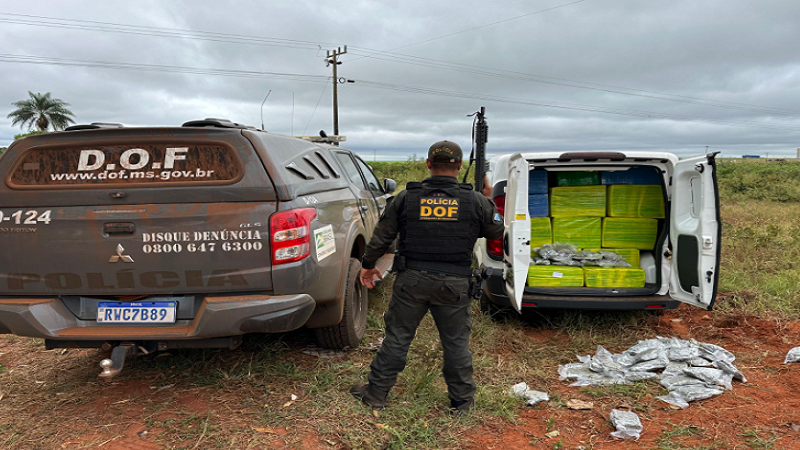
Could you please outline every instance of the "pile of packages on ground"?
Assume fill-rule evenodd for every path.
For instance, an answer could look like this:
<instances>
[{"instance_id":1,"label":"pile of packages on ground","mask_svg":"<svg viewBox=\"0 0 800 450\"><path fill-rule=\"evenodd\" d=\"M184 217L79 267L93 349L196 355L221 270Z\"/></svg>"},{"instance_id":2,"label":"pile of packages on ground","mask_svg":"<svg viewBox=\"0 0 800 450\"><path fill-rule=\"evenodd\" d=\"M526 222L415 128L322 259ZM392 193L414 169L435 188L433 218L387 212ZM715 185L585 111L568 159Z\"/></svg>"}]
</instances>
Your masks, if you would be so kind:
<instances>
[{"instance_id":1,"label":"pile of packages on ground","mask_svg":"<svg viewBox=\"0 0 800 450\"><path fill-rule=\"evenodd\" d=\"M531 224L532 263L528 275L528 286L582 287L613 287L640 288L645 286L647 272L640 267L640 259L643 254L652 262L657 239L665 214L661 175L658 169L651 167L635 167L624 171L555 171L533 170L529 172L528 201Z\"/></svg>"},{"instance_id":2,"label":"pile of packages on ground","mask_svg":"<svg viewBox=\"0 0 800 450\"><path fill-rule=\"evenodd\" d=\"M674 338L659 337L640 342L620 354L613 354L599 345L595 356L577 356L580 362L559 366L559 379L574 381L570 386L600 386L614 384L626 384L641 380L658 379L661 385L669 390L669 394L656 398L681 408L688 407L688 402L709 398L731 389L733 380L746 382L745 376L732 364L736 356L718 345Z\"/></svg>"}]
</instances>

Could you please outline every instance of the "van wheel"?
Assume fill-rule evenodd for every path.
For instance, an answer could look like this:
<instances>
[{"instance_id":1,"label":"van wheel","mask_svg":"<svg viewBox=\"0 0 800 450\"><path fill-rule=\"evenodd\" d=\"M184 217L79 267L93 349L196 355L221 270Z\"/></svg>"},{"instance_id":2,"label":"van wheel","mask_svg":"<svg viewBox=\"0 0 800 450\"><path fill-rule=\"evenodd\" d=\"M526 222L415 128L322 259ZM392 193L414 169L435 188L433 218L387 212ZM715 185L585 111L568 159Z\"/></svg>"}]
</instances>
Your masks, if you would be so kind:
<instances>
[{"instance_id":1,"label":"van wheel","mask_svg":"<svg viewBox=\"0 0 800 450\"><path fill-rule=\"evenodd\" d=\"M315 328L316 339L319 345L325 348L336 349L354 348L359 345L366 330L368 310L368 288L362 285L359 279L361 264L357 258L350 258L346 280L343 317L339 324L329 327Z\"/></svg>"},{"instance_id":2,"label":"van wheel","mask_svg":"<svg viewBox=\"0 0 800 450\"><path fill-rule=\"evenodd\" d=\"M482 292L479 301L481 313L490 317L494 321L503 321L507 318L509 310L508 308L499 306L493 303L484 292Z\"/></svg>"}]
</instances>

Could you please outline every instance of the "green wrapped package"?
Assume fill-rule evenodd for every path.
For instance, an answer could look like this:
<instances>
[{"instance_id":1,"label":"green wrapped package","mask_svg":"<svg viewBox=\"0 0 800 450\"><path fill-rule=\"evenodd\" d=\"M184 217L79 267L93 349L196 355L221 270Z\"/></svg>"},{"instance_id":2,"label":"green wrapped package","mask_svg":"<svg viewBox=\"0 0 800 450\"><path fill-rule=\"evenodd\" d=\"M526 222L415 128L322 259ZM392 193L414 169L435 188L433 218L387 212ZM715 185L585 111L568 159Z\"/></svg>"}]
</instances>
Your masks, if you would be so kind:
<instances>
[{"instance_id":1,"label":"green wrapped package","mask_svg":"<svg viewBox=\"0 0 800 450\"><path fill-rule=\"evenodd\" d=\"M641 288L645 286L645 270L638 268L608 267L583 267L585 286L590 287L621 288Z\"/></svg>"},{"instance_id":2,"label":"green wrapped package","mask_svg":"<svg viewBox=\"0 0 800 450\"><path fill-rule=\"evenodd\" d=\"M645 250L653 250L657 236L658 220L647 218L624 218L608 217L603 219L602 226L602 247L607 248L623 248Z\"/></svg>"},{"instance_id":3,"label":"green wrapped package","mask_svg":"<svg viewBox=\"0 0 800 450\"><path fill-rule=\"evenodd\" d=\"M601 247L601 217L559 217L552 219L553 239L553 243L567 243L572 244L578 248L596 248Z\"/></svg>"},{"instance_id":4,"label":"green wrapped package","mask_svg":"<svg viewBox=\"0 0 800 450\"><path fill-rule=\"evenodd\" d=\"M529 266L528 275L528 286L543 287L581 287L584 283L584 275L583 268L579 267L548 265L550 266Z\"/></svg>"},{"instance_id":5,"label":"green wrapped package","mask_svg":"<svg viewBox=\"0 0 800 450\"><path fill-rule=\"evenodd\" d=\"M552 231L550 219L549 217L533 217L530 219L531 225L531 237L530 246L532 254L534 249L540 247L545 244L550 244L553 242L552 237Z\"/></svg>"},{"instance_id":6,"label":"green wrapped package","mask_svg":"<svg viewBox=\"0 0 800 450\"><path fill-rule=\"evenodd\" d=\"M615 253L619 255L629 264L633 267L640 267L640 250L636 249L610 248L587 248L586 250L598 253L602 250Z\"/></svg>"},{"instance_id":7,"label":"green wrapped package","mask_svg":"<svg viewBox=\"0 0 800 450\"><path fill-rule=\"evenodd\" d=\"M556 186L560 187L565 186L583 186L600 185L600 172L594 171L573 171L563 172L559 171L555 172Z\"/></svg>"},{"instance_id":8,"label":"green wrapped package","mask_svg":"<svg viewBox=\"0 0 800 450\"><path fill-rule=\"evenodd\" d=\"M553 217L604 217L606 214L606 190L607 186L599 185L595 186L581 186L555 187L550 190L550 215Z\"/></svg>"},{"instance_id":9,"label":"green wrapped package","mask_svg":"<svg viewBox=\"0 0 800 450\"><path fill-rule=\"evenodd\" d=\"M661 218L665 218L665 210L661 185L610 185L608 188L608 217L628 217Z\"/></svg>"}]
</instances>

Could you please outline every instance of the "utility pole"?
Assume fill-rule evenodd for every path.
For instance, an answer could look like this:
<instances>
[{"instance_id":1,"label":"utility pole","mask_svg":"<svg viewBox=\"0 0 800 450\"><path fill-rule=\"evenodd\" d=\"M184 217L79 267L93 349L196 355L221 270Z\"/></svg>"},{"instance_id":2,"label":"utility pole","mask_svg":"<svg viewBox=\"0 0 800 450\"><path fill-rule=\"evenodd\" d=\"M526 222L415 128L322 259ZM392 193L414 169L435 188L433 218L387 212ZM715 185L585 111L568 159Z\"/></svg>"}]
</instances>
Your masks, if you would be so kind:
<instances>
[{"instance_id":1,"label":"utility pole","mask_svg":"<svg viewBox=\"0 0 800 450\"><path fill-rule=\"evenodd\" d=\"M338 120L338 97L337 86L339 82L337 71L337 66L343 63L337 60L337 58L342 55L347 53L347 47L345 44L344 50L340 47L335 50L331 50L327 51L326 62L326 66L333 65L333 111L334 135L339 135Z\"/></svg>"}]
</instances>

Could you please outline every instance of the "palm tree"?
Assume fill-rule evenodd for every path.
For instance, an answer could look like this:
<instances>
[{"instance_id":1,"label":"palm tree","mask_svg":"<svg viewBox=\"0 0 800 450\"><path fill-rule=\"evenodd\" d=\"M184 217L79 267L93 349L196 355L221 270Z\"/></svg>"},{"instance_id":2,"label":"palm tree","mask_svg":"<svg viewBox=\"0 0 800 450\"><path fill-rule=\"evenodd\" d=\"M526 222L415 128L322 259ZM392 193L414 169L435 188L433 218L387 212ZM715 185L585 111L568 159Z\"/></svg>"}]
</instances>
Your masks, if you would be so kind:
<instances>
[{"instance_id":1,"label":"palm tree","mask_svg":"<svg viewBox=\"0 0 800 450\"><path fill-rule=\"evenodd\" d=\"M29 91L29 99L12 103L17 109L11 112L7 117L13 119L12 125L20 124L23 127L27 126L31 130L47 131L50 126L55 130L62 130L70 124L76 122L69 116L75 116L72 112L66 108L69 104L59 99L52 98L49 92L45 94L37 93L33 93Z\"/></svg>"}]
</instances>

